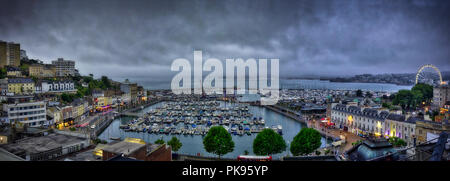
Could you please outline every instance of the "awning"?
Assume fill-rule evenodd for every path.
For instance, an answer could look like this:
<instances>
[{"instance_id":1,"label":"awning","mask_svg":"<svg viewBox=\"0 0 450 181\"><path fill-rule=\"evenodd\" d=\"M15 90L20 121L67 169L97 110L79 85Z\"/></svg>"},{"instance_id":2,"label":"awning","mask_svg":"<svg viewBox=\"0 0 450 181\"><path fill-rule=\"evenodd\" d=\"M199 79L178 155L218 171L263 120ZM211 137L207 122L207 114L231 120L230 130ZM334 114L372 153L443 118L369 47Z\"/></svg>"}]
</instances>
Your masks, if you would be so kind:
<instances>
[{"instance_id":1,"label":"awning","mask_svg":"<svg viewBox=\"0 0 450 181\"><path fill-rule=\"evenodd\" d=\"M87 122L82 124L81 123L80 127L84 127L90 124L88 123L90 122Z\"/></svg>"}]
</instances>

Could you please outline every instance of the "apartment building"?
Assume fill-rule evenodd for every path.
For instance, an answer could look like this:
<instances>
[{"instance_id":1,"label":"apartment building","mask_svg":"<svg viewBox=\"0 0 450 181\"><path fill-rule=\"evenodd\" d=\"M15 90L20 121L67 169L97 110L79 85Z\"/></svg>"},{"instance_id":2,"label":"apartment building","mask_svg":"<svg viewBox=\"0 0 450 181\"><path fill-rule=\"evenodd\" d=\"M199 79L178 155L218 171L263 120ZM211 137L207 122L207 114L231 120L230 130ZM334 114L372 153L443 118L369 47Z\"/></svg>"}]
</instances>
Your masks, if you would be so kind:
<instances>
[{"instance_id":1,"label":"apartment building","mask_svg":"<svg viewBox=\"0 0 450 181\"><path fill-rule=\"evenodd\" d=\"M120 89L123 93L124 101L125 99L127 103L129 100L130 102L135 103L137 101L138 97L138 85L135 83L131 83L128 81L123 82L125 83L120 84Z\"/></svg>"},{"instance_id":2,"label":"apartment building","mask_svg":"<svg viewBox=\"0 0 450 181\"><path fill-rule=\"evenodd\" d=\"M432 109L435 110L444 107L445 104L450 101L450 87L447 85L439 85L441 86L434 87L433 90L433 100Z\"/></svg>"},{"instance_id":3,"label":"apartment building","mask_svg":"<svg viewBox=\"0 0 450 181\"><path fill-rule=\"evenodd\" d=\"M20 65L20 44L12 42L8 42L2 41L0 39L0 68L2 68L6 66L10 66L19 67Z\"/></svg>"},{"instance_id":4,"label":"apartment building","mask_svg":"<svg viewBox=\"0 0 450 181\"><path fill-rule=\"evenodd\" d=\"M34 64L29 66L29 75L32 76L39 78L44 78L55 77L56 75L56 66L49 64Z\"/></svg>"},{"instance_id":5,"label":"apartment building","mask_svg":"<svg viewBox=\"0 0 450 181\"><path fill-rule=\"evenodd\" d=\"M8 104L4 104L3 106L3 110L8 113L8 118L9 122L14 123L12 122L26 124L30 127L37 127L41 126L48 125L48 123L46 117L46 105L44 101L39 101L35 102L31 101L30 102L14 103Z\"/></svg>"},{"instance_id":6,"label":"apartment building","mask_svg":"<svg viewBox=\"0 0 450 181\"><path fill-rule=\"evenodd\" d=\"M55 75L59 77L72 76L76 76L75 63L73 60L64 60L63 58L59 58L56 60L52 61L52 65L56 66L55 67Z\"/></svg>"}]
</instances>

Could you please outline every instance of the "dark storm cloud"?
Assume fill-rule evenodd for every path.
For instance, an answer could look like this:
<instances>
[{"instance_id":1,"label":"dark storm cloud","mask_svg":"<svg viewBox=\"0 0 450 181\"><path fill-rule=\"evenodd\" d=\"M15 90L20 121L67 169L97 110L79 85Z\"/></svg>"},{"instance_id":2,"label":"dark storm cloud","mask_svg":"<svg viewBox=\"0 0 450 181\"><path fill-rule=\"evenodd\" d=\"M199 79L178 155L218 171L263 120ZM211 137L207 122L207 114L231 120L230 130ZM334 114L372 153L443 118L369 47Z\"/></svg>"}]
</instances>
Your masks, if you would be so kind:
<instances>
[{"instance_id":1,"label":"dark storm cloud","mask_svg":"<svg viewBox=\"0 0 450 181\"><path fill-rule=\"evenodd\" d=\"M318 1L133 1L87 1L27 0L25 1L1 1L0 12L0 39L19 42L28 55L48 62L59 57L76 60L77 66L83 74L107 75L113 77L140 76L150 76L155 79L171 79L170 65L175 58L193 58L193 50L203 50L204 57L227 58L279 58L281 76L320 76L368 73L414 72L421 64L432 63L445 70L449 70L450 46L449 2L445 1Z\"/></svg>"}]
</instances>

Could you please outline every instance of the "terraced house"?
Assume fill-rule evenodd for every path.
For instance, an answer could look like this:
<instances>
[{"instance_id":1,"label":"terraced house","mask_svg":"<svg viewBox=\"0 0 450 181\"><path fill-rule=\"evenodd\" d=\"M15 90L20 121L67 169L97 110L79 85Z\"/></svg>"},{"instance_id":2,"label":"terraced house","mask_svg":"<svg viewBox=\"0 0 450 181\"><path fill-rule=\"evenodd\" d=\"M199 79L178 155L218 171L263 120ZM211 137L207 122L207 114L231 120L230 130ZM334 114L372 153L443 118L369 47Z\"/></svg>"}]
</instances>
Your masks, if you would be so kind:
<instances>
[{"instance_id":1,"label":"terraced house","mask_svg":"<svg viewBox=\"0 0 450 181\"><path fill-rule=\"evenodd\" d=\"M64 93L62 92L71 93L76 93L77 89L75 89L75 85L73 81L41 81L43 82L38 82L36 86L36 90L39 90L40 93Z\"/></svg>"},{"instance_id":2,"label":"terraced house","mask_svg":"<svg viewBox=\"0 0 450 181\"><path fill-rule=\"evenodd\" d=\"M386 136L390 136L390 137L394 136L402 139L406 141L408 145L409 146L414 145L415 140L416 138L415 134L416 128L416 121L421 120L420 118L411 117L407 118L403 115L397 114L393 114L391 113L386 119L385 128L386 132L385 133Z\"/></svg>"},{"instance_id":3,"label":"terraced house","mask_svg":"<svg viewBox=\"0 0 450 181\"><path fill-rule=\"evenodd\" d=\"M88 102L82 99L77 99L72 102L72 114L75 121L81 121L85 119L88 115L89 110L89 106Z\"/></svg>"},{"instance_id":4,"label":"terraced house","mask_svg":"<svg viewBox=\"0 0 450 181\"><path fill-rule=\"evenodd\" d=\"M384 131L385 118L390 114L386 111L380 111L370 108L364 108L362 109L356 106L352 106L335 103L333 102L331 112L331 121L338 127L344 130L344 131L348 131L358 135L375 136L382 136Z\"/></svg>"},{"instance_id":5,"label":"terraced house","mask_svg":"<svg viewBox=\"0 0 450 181\"><path fill-rule=\"evenodd\" d=\"M16 68L18 67L7 66L6 71L7 69L7 76L10 77L23 77L21 70L22 69Z\"/></svg>"},{"instance_id":6,"label":"terraced house","mask_svg":"<svg viewBox=\"0 0 450 181\"><path fill-rule=\"evenodd\" d=\"M8 93L12 93L16 95L29 94L34 94L35 92L35 84L33 80L28 78L14 78L10 79L7 79L8 83Z\"/></svg>"}]
</instances>

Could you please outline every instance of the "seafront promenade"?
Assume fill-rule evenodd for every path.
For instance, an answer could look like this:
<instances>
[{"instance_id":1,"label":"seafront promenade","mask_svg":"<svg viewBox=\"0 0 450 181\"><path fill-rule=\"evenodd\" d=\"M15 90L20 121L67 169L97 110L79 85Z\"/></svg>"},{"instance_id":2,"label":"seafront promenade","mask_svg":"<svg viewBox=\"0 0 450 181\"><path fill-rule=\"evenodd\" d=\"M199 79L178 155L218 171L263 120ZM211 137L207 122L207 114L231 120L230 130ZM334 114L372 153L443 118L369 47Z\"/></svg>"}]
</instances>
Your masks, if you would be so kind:
<instances>
[{"instance_id":1,"label":"seafront promenade","mask_svg":"<svg viewBox=\"0 0 450 181\"><path fill-rule=\"evenodd\" d=\"M306 120L296 114L292 114L293 111L287 109L279 106L262 106L276 112L293 119L296 121L307 124L307 127L316 129L323 136L328 139L330 139L335 140L340 139L341 135L345 136L346 142L342 145L340 146L339 150L341 153L353 147L352 143L357 142L355 141L363 140L363 138L361 137L348 132L343 131L339 129L333 128L326 128L320 125L320 121Z\"/></svg>"},{"instance_id":2,"label":"seafront promenade","mask_svg":"<svg viewBox=\"0 0 450 181\"><path fill-rule=\"evenodd\" d=\"M317 121L310 120L306 122L309 128L313 128L320 132L322 136L335 139L336 138L340 138L341 135L345 137L345 143L339 147L339 152L341 153L346 151L353 147L352 143L356 142L357 141L363 140L364 138L348 132L346 132L336 128L326 128L320 125L320 123L321 122Z\"/></svg>"}]
</instances>

